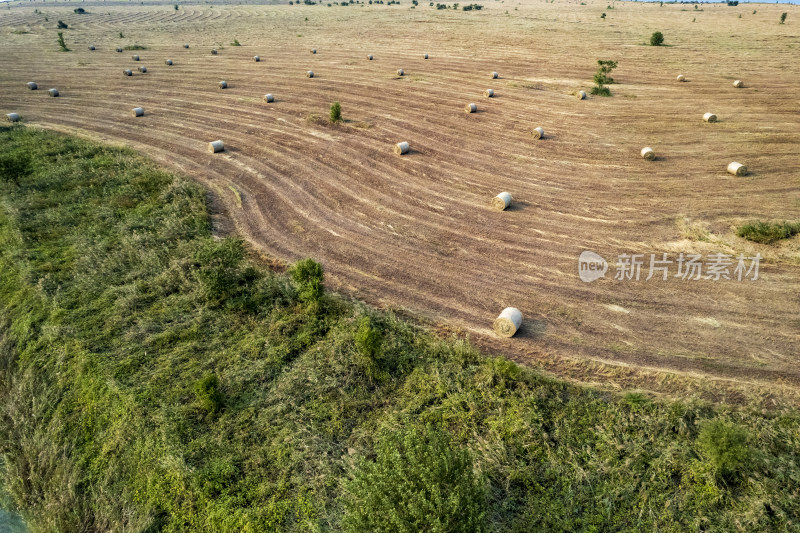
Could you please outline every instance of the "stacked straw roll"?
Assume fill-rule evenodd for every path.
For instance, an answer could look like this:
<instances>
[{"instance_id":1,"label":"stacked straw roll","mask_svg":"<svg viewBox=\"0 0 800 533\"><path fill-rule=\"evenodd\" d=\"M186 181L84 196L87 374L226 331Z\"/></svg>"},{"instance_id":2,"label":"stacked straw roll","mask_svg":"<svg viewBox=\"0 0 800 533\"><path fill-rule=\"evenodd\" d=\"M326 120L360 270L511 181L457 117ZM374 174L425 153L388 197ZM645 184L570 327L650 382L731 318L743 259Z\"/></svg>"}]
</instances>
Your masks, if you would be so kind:
<instances>
[{"instance_id":1,"label":"stacked straw roll","mask_svg":"<svg viewBox=\"0 0 800 533\"><path fill-rule=\"evenodd\" d=\"M367 55L368 60L371 60L369 61L373 60L373 56L374 55L371 54Z\"/></svg>"},{"instance_id":2,"label":"stacked straw roll","mask_svg":"<svg viewBox=\"0 0 800 533\"><path fill-rule=\"evenodd\" d=\"M264 96L264 100L269 103L275 102L274 101L274 96L271 94L267 94Z\"/></svg>"},{"instance_id":3,"label":"stacked straw roll","mask_svg":"<svg viewBox=\"0 0 800 533\"><path fill-rule=\"evenodd\" d=\"M313 78L314 76L314 75L313 71L307 71L306 75L307 75L308 78Z\"/></svg>"},{"instance_id":4,"label":"stacked straw roll","mask_svg":"<svg viewBox=\"0 0 800 533\"><path fill-rule=\"evenodd\" d=\"M317 50L316 49L312 49L311 52L312 54L316 54L317 52Z\"/></svg>"},{"instance_id":5,"label":"stacked straw roll","mask_svg":"<svg viewBox=\"0 0 800 533\"><path fill-rule=\"evenodd\" d=\"M210 142L208 146L209 152L212 153L216 153L220 152L224 150L224 145L222 141L220 140L215 140L217 141Z\"/></svg>"},{"instance_id":6,"label":"stacked straw roll","mask_svg":"<svg viewBox=\"0 0 800 533\"><path fill-rule=\"evenodd\" d=\"M120 53L123 52L123 48L119 47L117 47L116 50L116 52Z\"/></svg>"},{"instance_id":7,"label":"stacked straw roll","mask_svg":"<svg viewBox=\"0 0 800 533\"><path fill-rule=\"evenodd\" d=\"M132 76L132 71L129 69L124 69L123 72L124 75L127 76Z\"/></svg>"},{"instance_id":8,"label":"stacked straw roll","mask_svg":"<svg viewBox=\"0 0 800 533\"><path fill-rule=\"evenodd\" d=\"M404 70L402 69L398 69L397 71L397 75L400 76L404 76Z\"/></svg>"},{"instance_id":9,"label":"stacked straw roll","mask_svg":"<svg viewBox=\"0 0 800 533\"><path fill-rule=\"evenodd\" d=\"M470 103L465 106L465 112L468 113L473 113L477 112L477 105L474 103Z\"/></svg>"},{"instance_id":10,"label":"stacked straw roll","mask_svg":"<svg viewBox=\"0 0 800 533\"><path fill-rule=\"evenodd\" d=\"M703 120L706 122L713 123L717 121L717 117L715 114L708 112L703 115Z\"/></svg>"},{"instance_id":11,"label":"stacked straw roll","mask_svg":"<svg viewBox=\"0 0 800 533\"><path fill-rule=\"evenodd\" d=\"M409 143L407 142L401 142L396 144L394 148L394 152L398 155L403 155L408 153L410 149Z\"/></svg>"},{"instance_id":12,"label":"stacked straw roll","mask_svg":"<svg viewBox=\"0 0 800 533\"><path fill-rule=\"evenodd\" d=\"M139 107L134 107L131 112L133 117L140 117L144 115L144 111L143 108Z\"/></svg>"},{"instance_id":13,"label":"stacked straw roll","mask_svg":"<svg viewBox=\"0 0 800 533\"><path fill-rule=\"evenodd\" d=\"M135 61L139 61L140 59L139 55L132 55L132 60Z\"/></svg>"},{"instance_id":14,"label":"stacked straw roll","mask_svg":"<svg viewBox=\"0 0 800 533\"><path fill-rule=\"evenodd\" d=\"M646 147L641 150L641 157L646 160L651 161L655 159L656 155L653 149L649 147Z\"/></svg>"},{"instance_id":15,"label":"stacked straw roll","mask_svg":"<svg viewBox=\"0 0 800 533\"><path fill-rule=\"evenodd\" d=\"M736 88L743 88L744 86L742 81L740 80L736 80L733 82L733 86Z\"/></svg>"},{"instance_id":16,"label":"stacked straw roll","mask_svg":"<svg viewBox=\"0 0 800 533\"><path fill-rule=\"evenodd\" d=\"M186 43L182 46L186 49L190 48L189 47L189 44L187 43Z\"/></svg>"},{"instance_id":17,"label":"stacked straw roll","mask_svg":"<svg viewBox=\"0 0 800 533\"><path fill-rule=\"evenodd\" d=\"M542 127L537 127L533 129L532 134L535 140L536 139L542 139L544 136L544 131Z\"/></svg>"},{"instance_id":18,"label":"stacked straw roll","mask_svg":"<svg viewBox=\"0 0 800 533\"><path fill-rule=\"evenodd\" d=\"M497 72L492 72L492 79L498 79L499 75Z\"/></svg>"},{"instance_id":19,"label":"stacked straw roll","mask_svg":"<svg viewBox=\"0 0 800 533\"><path fill-rule=\"evenodd\" d=\"M260 62L260 56L257 55L253 57L254 61L256 62Z\"/></svg>"},{"instance_id":20,"label":"stacked straw roll","mask_svg":"<svg viewBox=\"0 0 800 533\"><path fill-rule=\"evenodd\" d=\"M586 92L582 90L581 90L576 93L576 97L580 100L585 100L587 97Z\"/></svg>"},{"instance_id":21,"label":"stacked straw roll","mask_svg":"<svg viewBox=\"0 0 800 533\"><path fill-rule=\"evenodd\" d=\"M172 66L173 64L173 60L169 59L168 59L164 61L167 66Z\"/></svg>"},{"instance_id":22,"label":"stacked straw roll","mask_svg":"<svg viewBox=\"0 0 800 533\"><path fill-rule=\"evenodd\" d=\"M138 71L142 73L146 73L147 71L147 67L143 66L139 66L141 67L138 67Z\"/></svg>"},{"instance_id":23,"label":"stacked straw roll","mask_svg":"<svg viewBox=\"0 0 800 533\"><path fill-rule=\"evenodd\" d=\"M491 200L491 205L496 210L502 211L509 207L513 200L512 195L508 192L501 192Z\"/></svg>"},{"instance_id":24,"label":"stacked straw roll","mask_svg":"<svg viewBox=\"0 0 800 533\"><path fill-rule=\"evenodd\" d=\"M737 162L731 162L727 167L727 172L736 176L743 176L747 174L748 170L746 166L741 164Z\"/></svg>"},{"instance_id":25,"label":"stacked straw roll","mask_svg":"<svg viewBox=\"0 0 800 533\"><path fill-rule=\"evenodd\" d=\"M488 89L484 91L484 96L488 97L492 97L494 96L494 92L493 89Z\"/></svg>"},{"instance_id":26,"label":"stacked straw roll","mask_svg":"<svg viewBox=\"0 0 800 533\"><path fill-rule=\"evenodd\" d=\"M50 88L48 92L51 97L57 97L59 96L59 92L58 89L54 88Z\"/></svg>"},{"instance_id":27,"label":"stacked straw roll","mask_svg":"<svg viewBox=\"0 0 800 533\"><path fill-rule=\"evenodd\" d=\"M218 53L217 49L212 49L211 52L212 55L217 55Z\"/></svg>"},{"instance_id":28,"label":"stacked straw roll","mask_svg":"<svg viewBox=\"0 0 800 533\"><path fill-rule=\"evenodd\" d=\"M501 313L495 320L493 324L494 331L499 335L503 337L512 337L518 330L521 326L523 318L522 313L517 308L507 307Z\"/></svg>"},{"instance_id":29,"label":"stacked straw roll","mask_svg":"<svg viewBox=\"0 0 800 533\"><path fill-rule=\"evenodd\" d=\"M427 60L428 58L429 60L429 55L426 53L423 54L423 59Z\"/></svg>"},{"instance_id":30,"label":"stacked straw roll","mask_svg":"<svg viewBox=\"0 0 800 533\"><path fill-rule=\"evenodd\" d=\"M27 82L27 84L26 85L29 90L36 90L38 89L38 85L34 82Z\"/></svg>"},{"instance_id":31,"label":"stacked straw roll","mask_svg":"<svg viewBox=\"0 0 800 533\"><path fill-rule=\"evenodd\" d=\"M20 119L20 115L17 113L12 112L6 115L8 121L11 122L18 122Z\"/></svg>"},{"instance_id":32,"label":"stacked straw roll","mask_svg":"<svg viewBox=\"0 0 800 533\"><path fill-rule=\"evenodd\" d=\"M677 77L677 81L682 82L686 81L685 80L685 76L683 74L679 74Z\"/></svg>"},{"instance_id":33,"label":"stacked straw roll","mask_svg":"<svg viewBox=\"0 0 800 533\"><path fill-rule=\"evenodd\" d=\"M91 51L94 51L95 50L95 46L93 45L91 45L87 48Z\"/></svg>"},{"instance_id":34,"label":"stacked straw roll","mask_svg":"<svg viewBox=\"0 0 800 533\"><path fill-rule=\"evenodd\" d=\"M228 85L226 81L222 80L224 81L220 81L219 84L218 83L220 89L226 89Z\"/></svg>"}]
</instances>

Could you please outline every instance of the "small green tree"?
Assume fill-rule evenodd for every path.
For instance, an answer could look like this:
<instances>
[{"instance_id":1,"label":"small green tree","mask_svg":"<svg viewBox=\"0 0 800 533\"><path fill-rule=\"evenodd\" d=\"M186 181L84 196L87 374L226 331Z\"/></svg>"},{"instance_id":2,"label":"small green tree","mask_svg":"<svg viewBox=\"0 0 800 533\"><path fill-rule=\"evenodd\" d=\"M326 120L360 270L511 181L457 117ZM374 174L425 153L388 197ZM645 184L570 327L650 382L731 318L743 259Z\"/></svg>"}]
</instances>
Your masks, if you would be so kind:
<instances>
[{"instance_id":1,"label":"small green tree","mask_svg":"<svg viewBox=\"0 0 800 533\"><path fill-rule=\"evenodd\" d=\"M68 52L71 50L66 46L63 35L63 32L58 32L58 43L60 47L61 51Z\"/></svg>"},{"instance_id":2,"label":"small green tree","mask_svg":"<svg viewBox=\"0 0 800 533\"><path fill-rule=\"evenodd\" d=\"M241 46L241 45L238 40L239 39L234 39L234 40L231 44L231 46Z\"/></svg>"},{"instance_id":3,"label":"small green tree","mask_svg":"<svg viewBox=\"0 0 800 533\"><path fill-rule=\"evenodd\" d=\"M62 21L60 20L58 20L57 24L57 28L60 29L68 29L68 25Z\"/></svg>"},{"instance_id":4,"label":"small green tree","mask_svg":"<svg viewBox=\"0 0 800 533\"><path fill-rule=\"evenodd\" d=\"M332 103L330 107L330 112L329 116L330 122L334 123L342 121L341 110L341 106L338 101Z\"/></svg>"},{"instance_id":5,"label":"small green tree","mask_svg":"<svg viewBox=\"0 0 800 533\"><path fill-rule=\"evenodd\" d=\"M748 435L745 429L731 423L716 419L705 424L698 435L697 442L702 454L714 469L719 479L728 482L734 482L743 476L751 466L752 452L748 444Z\"/></svg>"},{"instance_id":6,"label":"small green tree","mask_svg":"<svg viewBox=\"0 0 800 533\"><path fill-rule=\"evenodd\" d=\"M787 12L785 12L781 14L780 20L780 24L784 24L787 16Z\"/></svg>"},{"instance_id":7,"label":"small green tree","mask_svg":"<svg viewBox=\"0 0 800 533\"><path fill-rule=\"evenodd\" d=\"M611 91L604 85L613 84L615 80L608 75L617 67L617 62L613 60L598 60L599 67L593 78L596 85L591 90L591 94L602 96L611 96Z\"/></svg>"},{"instance_id":8,"label":"small green tree","mask_svg":"<svg viewBox=\"0 0 800 533\"><path fill-rule=\"evenodd\" d=\"M293 279L298 287L298 295L301 301L308 303L317 302L322 299L324 292L324 288L323 284L324 274L322 266L312 259L307 258L296 263L290 270Z\"/></svg>"},{"instance_id":9,"label":"small green tree","mask_svg":"<svg viewBox=\"0 0 800 533\"><path fill-rule=\"evenodd\" d=\"M650 40L650 45L653 46L660 46L662 45L664 41L664 37L662 33L660 31L656 31L651 35Z\"/></svg>"},{"instance_id":10,"label":"small green tree","mask_svg":"<svg viewBox=\"0 0 800 533\"><path fill-rule=\"evenodd\" d=\"M606 14L605 12L601 14L601 19L605 19L606 18Z\"/></svg>"},{"instance_id":11,"label":"small green tree","mask_svg":"<svg viewBox=\"0 0 800 533\"><path fill-rule=\"evenodd\" d=\"M212 416L218 413L223 408L223 397L219 390L219 381L216 374L208 373L195 383L194 390L197 402L202 410L208 415Z\"/></svg>"},{"instance_id":12,"label":"small green tree","mask_svg":"<svg viewBox=\"0 0 800 533\"><path fill-rule=\"evenodd\" d=\"M175 3L174 8L176 11L180 9L179 8L178 4L176 4Z\"/></svg>"},{"instance_id":13,"label":"small green tree","mask_svg":"<svg viewBox=\"0 0 800 533\"><path fill-rule=\"evenodd\" d=\"M483 480L475 473L469 451L453 444L447 433L431 427L413 428L379 434L376 445L377 458L373 461L364 460L358 466L352 478L345 486L345 514L342 521L342 529L347 533L415 533L420 532L479 533L485 531L487 497Z\"/></svg>"}]
</instances>

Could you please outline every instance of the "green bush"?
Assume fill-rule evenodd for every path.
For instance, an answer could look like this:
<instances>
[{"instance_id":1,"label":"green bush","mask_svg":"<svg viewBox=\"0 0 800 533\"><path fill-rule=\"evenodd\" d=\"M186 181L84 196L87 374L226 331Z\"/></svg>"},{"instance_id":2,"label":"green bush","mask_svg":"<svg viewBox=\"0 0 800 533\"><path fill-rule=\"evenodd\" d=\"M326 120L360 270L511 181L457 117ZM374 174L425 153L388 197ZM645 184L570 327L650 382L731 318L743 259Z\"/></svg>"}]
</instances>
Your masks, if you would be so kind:
<instances>
[{"instance_id":1,"label":"green bush","mask_svg":"<svg viewBox=\"0 0 800 533\"><path fill-rule=\"evenodd\" d=\"M713 468L720 479L729 482L734 481L746 474L751 468L752 453L748 443L748 434L746 430L731 423L716 419L705 424L702 428L697 439L699 447L704 457Z\"/></svg>"},{"instance_id":2,"label":"green bush","mask_svg":"<svg viewBox=\"0 0 800 533\"><path fill-rule=\"evenodd\" d=\"M57 23L58 30L59 29L68 29L68 25L62 21L60 19Z\"/></svg>"},{"instance_id":3,"label":"green bush","mask_svg":"<svg viewBox=\"0 0 800 533\"><path fill-rule=\"evenodd\" d=\"M329 116L330 122L334 123L342 121L341 106L338 101L332 103L330 107L330 111Z\"/></svg>"},{"instance_id":4,"label":"green bush","mask_svg":"<svg viewBox=\"0 0 800 533\"><path fill-rule=\"evenodd\" d=\"M784 24L787 17L787 12L783 12L780 17L780 24Z\"/></svg>"},{"instance_id":5,"label":"green bush","mask_svg":"<svg viewBox=\"0 0 800 533\"><path fill-rule=\"evenodd\" d=\"M207 373L200 380L195 383L194 390L197 402L201 409L207 414L212 416L218 413L223 408L223 397L219 390L219 381L217 375L212 373Z\"/></svg>"},{"instance_id":6,"label":"green bush","mask_svg":"<svg viewBox=\"0 0 800 533\"><path fill-rule=\"evenodd\" d=\"M234 40L231 44L231 46L241 46L241 45L238 40L239 39L234 39Z\"/></svg>"},{"instance_id":7,"label":"green bush","mask_svg":"<svg viewBox=\"0 0 800 533\"><path fill-rule=\"evenodd\" d=\"M307 303L317 302L322 299L324 292L324 288L323 284L324 274L322 266L311 258L307 258L296 263L290 270L292 277L298 288L298 295L301 300Z\"/></svg>"},{"instance_id":8,"label":"green bush","mask_svg":"<svg viewBox=\"0 0 800 533\"><path fill-rule=\"evenodd\" d=\"M345 512L342 522L342 529L348 533L416 533L424 531L431 533L476 533L484 531L487 505L487 497L482 478L475 473L469 452L452 443L447 433L429 427L395 431L384 431L378 438L375 461L363 459L346 485Z\"/></svg>"},{"instance_id":9,"label":"green bush","mask_svg":"<svg viewBox=\"0 0 800 533\"><path fill-rule=\"evenodd\" d=\"M660 31L656 31L651 35L650 40L650 45L653 46L660 46L662 45L664 41L664 37L662 33Z\"/></svg>"},{"instance_id":10,"label":"green bush","mask_svg":"<svg viewBox=\"0 0 800 533\"><path fill-rule=\"evenodd\" d=\"M745 224L737 228L737 235L748 240L764 244L771 244L780 240L790 238L799 233L800 233L800 222L791 222L773 223L761 221L756 221Z\"/></svg>"},{"instance_id":11,"label":"green bush","mask_svg":"<svg viewBox=\"0 0 800 533\"><path fill-rule=\"evenodd\" d=\"M63 32L58 32L58 43L60 47L61 51L68 52L71 50L66 46L63 35ZM59 27L61 27L60 24ZM66 25L63 26L66 27Z\"/></svg>"}]
</instances>

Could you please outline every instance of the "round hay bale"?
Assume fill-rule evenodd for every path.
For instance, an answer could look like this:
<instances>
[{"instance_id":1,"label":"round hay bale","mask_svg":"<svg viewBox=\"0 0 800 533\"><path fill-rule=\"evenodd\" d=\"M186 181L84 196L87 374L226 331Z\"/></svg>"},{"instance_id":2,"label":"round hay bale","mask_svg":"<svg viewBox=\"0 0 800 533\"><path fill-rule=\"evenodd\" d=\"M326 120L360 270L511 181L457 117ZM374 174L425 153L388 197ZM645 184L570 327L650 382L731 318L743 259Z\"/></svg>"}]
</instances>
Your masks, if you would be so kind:
<instances>
[{"instance_id":1,"label":"round hay bale","mask_svg":"<svg viewBox=\"0 0 800 533\"><path fill-rule=\"evenodd\" d=\"M367 55L368 60L371 60L369 61L373 60L373 56L374 55L371 54Z\"/></svg>"},{"instance_id":2,"label":"round hay bale","mask_svg":"<svg viewBox=\"0 0 800 533\"><path fill-rule=\"evenodd\" d=\"M120 53L123 52L123 48L119 47L117 47L116 50L116 52Z\"/></svg>"},{"instance_id":3,"label":"round hay bale","mask_svg":"<svg viewBox=\"0 0 800 533\"><path fill-rule=\"evenodd\" d=\"M314 75L313 71L307 71L306 75L307 75L308 78L313 78L314 76Z\"/></svg>"},{"instance_id":4,"label":"round hay bale","mask_svg":"<svg viewBox=\"0 0 800 533\"><path fill-rule=\"evenodd\" d=\"M147 67L143 66L141 66L137 68L140 73L146 73L147 71Z\"/></svg>"},{"instance_id":5,"label":"round hay bale","mask_svg":"<svg viewBox=\"0 0 800 533\"><path fill-rule=\"evenodd\" d=\"M59 95L59 91L55 88L51 88L48 92L51 97L58 97Z\"/></svg>"},{"instance_id":6,"label":"round hay bale","mask_svg":"<svg viewBox=\"0 0 800 533\"><path fill-rule=\"evenodd\" d=\"M222 80L224 81L220 81L219 84L218 83L220 89L226 89L228 85L226 81Z\"/></svg>"},{"instance_id":7,"label":"round hay bale","mask_svg":"<svg viewBox=\"0 0 800 533\"><path fill-rule=\"evenodd\" d=\"M532 134L535 140L536 139L543 139L544 137L544 131L542 127L537 127L532 130Z\"/></svg>"},{"instance_id":8,"label":"round hay bale","mask_svg":"<svg viewBox=\"0 0 800 533\"><path fill-rule=\"evenodd\" d=\"M11 122L18 122L20 119L20 115L17 113L12 112L6 115L8 121Z\"/></svg>"},{"instance_id":9,"label":"round hay bale","mask_svg":"<svg viewBox=\"0 0 800 533\"><path fill-rule=\"evenodd\" d=\"M680 74L677 77L677 81L681 82L685 82L686 81L685 76L686 75Z\"/></svg>"},{"instance_id":10,"label":"round hay bale","mask_svg":"<svg viewBox=\"0 0 800 533\"><path fill-rule=\"evenodd\" d=\"M473 113L477 112L477 105L474 103L470 103L465 106L465 112L468 113Z\"/></svg>"},{"instance_id":11,"label":"round hay bale","mask_svg":"<svg viewBox=\"0 0 800 533\"><path fill-rule=\"evenodd\" d=\"M398 69L397 71L397 75L400 76L404 76L404 72L403 69Z\"/></svg>"},{"instance_id":12,"label":"round hay bale","mask_svg":"<svg viewBox=\"0 0 800 533\"><path fill-rule=\"evenodd\" d=\"M256 62L260 62L260 57L257 55L253 57L254 61Z\"/></svg>"},{"instance_id":13,"label":"round hay bale","mask_svg":"<svg viewBox=\"0 0 800 533\"><path fill-rule=\"evenodd\" d=\"M209 152L212 153L216 153L220 152L224 150L224 145L222 141L220 140L215 140L217 141L210 142L208 146Z\"/></svg>"},{"instance_id":14,"label":"round hay bale","mask_svg":"<svg viewBox=\"0 0 800 533\"><path fill-rule=\"evenodd\" d=\"M703 120L706 122L713 123L717 121L717 117L715 114L708 112L703 115Z\"/></svg>"},{"instance_id":15,"label":"round hay bale","mask_svg":"<svg viewBox=\"0 0 800 533\"><path fill-rule=\"evenodd\" d=\"M492 208L497 210L502 211L509 207L512 203L513 199L511 194L507 192L500 192L497 196L493 198L491 204Z\"/></svg>"},{"instance_id":16,"label":"round hay bale","mask_svg":"<svg viewBox=\"0 0 800 533\"><path fill-rule=\"evenodd\" d=\"M642 149L640 153L642 158L646 160L651 161L655 159L656 155L653 149L649 147L646 147Z\"/></svg>"},{"instance_id":17,"label":"round hay bale","mask_svg":"<svg viewBox=\"0 0 800 533\"><path fill-rule=\"evenodd\" d=\"M501 313L495 320L493 324L493 329L499 336L511 338L518 330L521 326L523 318L522 313L517 308L507 307Z\"/></svg>"},{"instance_id":18,"label":"round hay bale","mask_svg":"<svg viewBox=\"0 0 800 533\"><path fill-rule=\"evenodd\" d=\"M423 58L424 59L426 60L429 59L429 55L426 53L424 53Z\"/></svg>"},{"instance_id":19,"label":"round hay bale","mask_svg":"<svg viewBox=\"0 0 800 533\"><path fill-rule=\"evenodd\" d=\"M274 96L271 94L267 94L264 96L264 100L269 103L275 102L274 101Z\"/></svg>"},{"instance_id":20,"label":"round hay bale","mask_svg":"<svg viewBox=\"0 0 800 533\"><path fill-rule=\"evenodd\" d=\"M494 96L494 92L493 89L488 89L484 91L484 96L488 97L492 97Z\"/></svg>"},{"instance_id":21,"label":"round hay bale","mask_svg":"<svg viewBox=\"0 0 800 533\"><path fill-rule=\"evenodd\" d=\"M499 77L498 73L496 72L492 72L492 79L498 79Z\"/></svg>"},{"instance_id":22,"label":"round hay bale","mask_svg":"<svg viewBox=\"0 0 800 533\"><path fill-rule=\"evenodd\" d=\"M91 51L94 51L95 50L95 46L93 45L91 45L87 48Z\"/></svg>"},{"instance_id":23,"label":"round hay bale","mask_svg":"<svg viewBox=\"0 0 800 533\"><path fill-rule=\"evenodd\" d=\"M173 64L173 60L169 59L168 59L164 61L167 66L172 66Z\"/></svg>"},{"instance_id":24,"label":"round hay bale","mask_svg":"<svg viewBox=\"0 0 800 533\"><path fill-rule=\"evenodd\" d=\"M212 49L211 52L212 55L217 55L218 53L217 49Z\"/></svg>"},{"instance_id":25,"label":"round hay bale","mask_svg":"<svg viewBox=\"0 0 800 533\"><path fill-rule=\"evenodd\" d=\"M741 164L737 162L731 162L727 167L727 172L728 172L736 176L743 176L747 174L748 170L746 166Z\"/></svg>"},{"instance_id":26,"label":"round hay bale","mask_svg":"<svg viewBox=\"0 0 800 533\"><path fill-rule=\"evenodd\" d=\"M316 49L312 49L311 52L312 54L316 54L317 52L317 50Z\"/></svg>"},{"instance_id":27,"label":"round hay bale","mask_svg":"<svg viewBox=\"0 0 800 533\"><path fill-rule=\"evenodd\" d=\"M143 108L139 107L134 107L131 112L133 117L140 117L144 115L144 112Z\"/></svg>"},{"instance_id":28,"label":"round hay bale","mask_svg":"<svg viewBox=\"0 0 800 533\"><path fill-rule=\"evenodd\" d=\"M190 48L189 47L189 44L187 43L186 43L182 46L186 49Z\"/></svg>"},{"instance_id":29,"label":"round hay bale","mask_svg":"<svg viewBox=\"0 0 800 533\"><path fill-rule=\"evenodd\" d=\"M133 62L134 61L139 61L140 59L139 55L132 55Z\"/></svg>"},{"instance_id":30,"label":"round hay bale","mask_svg":"<svg viewBox=\"0 0 800 533\"><path fill-rule=\"evenodd\" d=\"M124 69L123 72L124 75L127 76L132 76L132 71L129 69Z\"/></svg>"},{"instance_id":31,"label":"round hay bale","mask_svg":"<svg viewBox=\"0 0 800 533\"><path fill-rule=\"evenodd\" d=\"M733 82L733 86L736 88L743 88L744 86L743 82L740 80L736 80Z\"/></svg>"},{"instance_id":32,"label":"round hay bale","mask_svg":"<svg viewBox=\"0 0 800 533\"><path fill-rule=\"evenodd\" d=\"M401 142L396 144L394 148L394 152L398 155L403 155L408 153L410 149L409 143L407 142Z\"/></svg>"},{"instance_id":33,"label":"round hay bale","mask_svg":"<svg viewBox=\"0 0 800 533\"><path fill-rule=\"evenodd\" d=\"M585 100L587 97L586 92L582 90L581 90L576 93L576 97L580 100Z\"/></svg>"},{"instance_id":34,"label":"round hay bale","mask_svg":"<svg viewBox=\"0 0 800 533\"><path fill-rule=\"evenodd\" d=\"M28 89L32 90L36 90L38 89L38 85L34 82L27 82L26 86L27 84Z\"/></svg>"}]
</instances>

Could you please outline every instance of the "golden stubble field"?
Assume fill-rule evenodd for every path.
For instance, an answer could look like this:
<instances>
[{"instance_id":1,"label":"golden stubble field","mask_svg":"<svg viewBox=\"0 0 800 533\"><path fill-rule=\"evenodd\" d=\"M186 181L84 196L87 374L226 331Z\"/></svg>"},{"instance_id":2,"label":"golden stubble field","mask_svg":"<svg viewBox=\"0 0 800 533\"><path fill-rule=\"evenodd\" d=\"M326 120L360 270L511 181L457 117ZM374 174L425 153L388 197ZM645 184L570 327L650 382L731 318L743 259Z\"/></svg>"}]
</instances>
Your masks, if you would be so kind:
<instances>
[{"instance_id":1,"label":"golden stubble field","mask_svg":"<svg viewBox=\"0 0 800 533\"><path fill-rule=\"evenodd\" d=\"M329 286L378 305L402 310L442 328L468 333L480 346L563 377L610 387L635 387L672 394L698 393L723 401L796 402L800 391L800 238L768 247L736 238L735 226L753 219L800 220L800 9L785 5L666 5L616 2L486 2L480 12L441 10L404 0L401 6L327 6L150 5L80 3L90 14L73 14L74 3L34 2L0 8L0 112L19 112L27 124L132 146L172 169L208 185L242 234L267 255L287 262L311 255L325 266ZM681 280L673 262L668 280L647 280L650 253L676 260L680 253L762 256L758 280ZM589 90L598 58L618 60L612 98L575 99L574 91ZM492 321L505 306L518 306L527 320L513 339L499 339L490 331ZM612 262L605 279L586 284L578 277L578 256L588 249ZM619 254L645 254L641 280L613 280ZM511 191L516 204L506 212L491 211L488 201L500 191ZM327 110L332 101L341 102L345 124L327 124ZM59 52L55 24L60 18L70 26L63 34L72 53ZM724 172L730 161L743 162L752 171L744 178ZM663 31L667 47L645 46L655 30ZM391 146L408 140L412 153L398 158ZM208 141L224 140L225 153L207 153ZM638 157L645 145L660 156L651 163ZM145 45L147 50L116 52L116 46ZM541 125L546 138L535 141L529 132ZM719 115L717 124L702 122L705 111ZM475 115L462 111L470 101L479 105ZM131 117L134 106L145 108L145 117ZM37 81L41 90L28 91L27 81ZM59 88L59 98L48 97L49 87ZM482 96L491 87L497 97Z\"/></svg>"}]
</instances>

